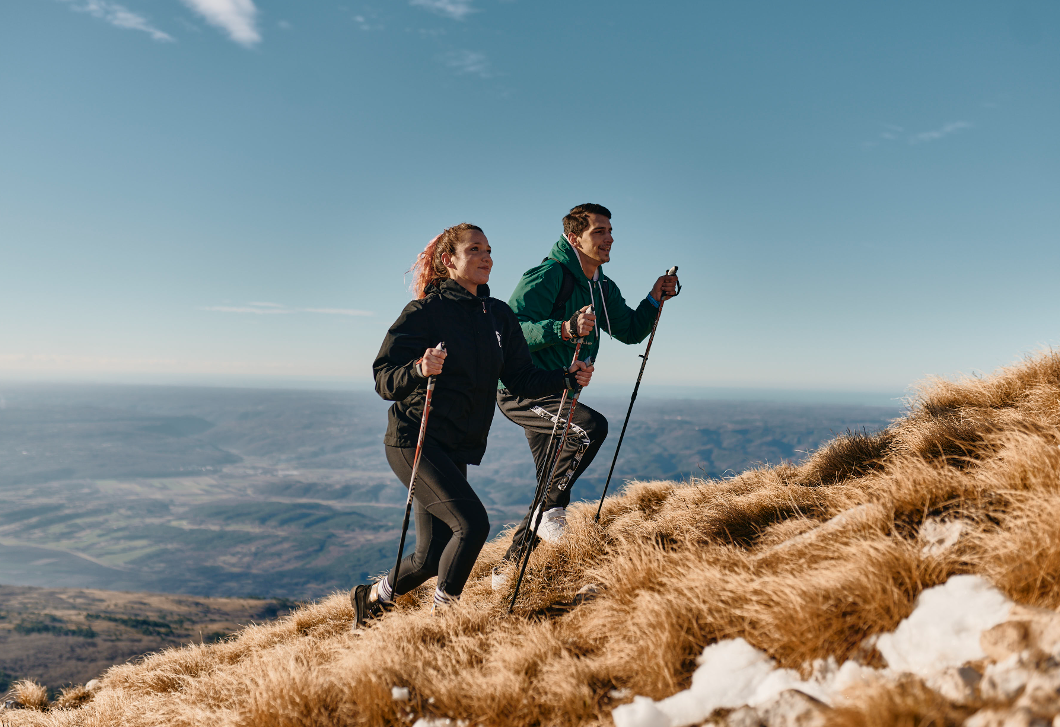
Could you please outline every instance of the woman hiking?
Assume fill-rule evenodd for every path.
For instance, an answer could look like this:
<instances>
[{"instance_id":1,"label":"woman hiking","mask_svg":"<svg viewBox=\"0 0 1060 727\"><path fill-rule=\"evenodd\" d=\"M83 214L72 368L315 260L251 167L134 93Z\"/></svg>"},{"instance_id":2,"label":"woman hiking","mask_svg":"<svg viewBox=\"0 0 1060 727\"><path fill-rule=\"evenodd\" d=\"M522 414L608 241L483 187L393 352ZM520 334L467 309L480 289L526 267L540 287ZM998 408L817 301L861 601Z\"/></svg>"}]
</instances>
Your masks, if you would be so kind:
<instances>
[{"instance_id":1,"label":"woman hiking","mask_svg":"<svg viewBox=\"0 0 1060 727\"><path fill-rule=\"evenodd\" d=\"M533 363L519 323L507 304L490 296L487 284L493 264L489 242L480 227L464 223L448 228L429 243L412 268L416 298L407 305L387 333L373 366L377 393L395 403L390 409L385 440L387 462L405 485L409 485L421 421L428 377L437 377L414 492L416 550L401 561L397 583L392 572L371 586L358 584L350 593L358 627L392 606L394 599L437 575L433 609L457 602L480 550L488 538L490 526L485 508L467 481L467 466L481 463L494 413L498 379L510 390L528 398L542 396L589 383L594 368L578 361L567 371L538 369Z\"/></svg>"}]
</instances>

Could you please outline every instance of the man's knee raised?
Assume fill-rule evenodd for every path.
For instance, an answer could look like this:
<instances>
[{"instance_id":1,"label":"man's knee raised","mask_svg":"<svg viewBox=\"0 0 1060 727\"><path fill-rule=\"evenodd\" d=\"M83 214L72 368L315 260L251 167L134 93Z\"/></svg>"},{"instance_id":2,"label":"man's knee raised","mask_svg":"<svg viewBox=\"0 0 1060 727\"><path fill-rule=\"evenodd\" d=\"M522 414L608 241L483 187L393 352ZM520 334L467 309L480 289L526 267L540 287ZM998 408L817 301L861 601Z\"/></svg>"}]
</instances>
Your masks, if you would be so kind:
<instances>
[{"instance_id":1,"label":"man's knee raised","mask_svg":"<svg viewBox=\"0 0 1060 727\"><path fill-rule=\"evenodd\" d=\"M590 437L593 441L601 441L605 439L608 433L608 422L602 413L593 411L591 430L589 433Z\"/></svg>"}]
</instances>

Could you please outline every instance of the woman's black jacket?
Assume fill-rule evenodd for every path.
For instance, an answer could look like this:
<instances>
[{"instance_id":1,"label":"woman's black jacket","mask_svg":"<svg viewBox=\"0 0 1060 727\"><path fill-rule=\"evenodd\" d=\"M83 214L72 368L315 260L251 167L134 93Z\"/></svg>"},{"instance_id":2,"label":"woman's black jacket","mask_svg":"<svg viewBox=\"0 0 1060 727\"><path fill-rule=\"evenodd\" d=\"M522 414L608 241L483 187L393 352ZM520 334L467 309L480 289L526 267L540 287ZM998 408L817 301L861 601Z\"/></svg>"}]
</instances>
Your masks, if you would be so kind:
<instances>
[{"instance_id":1,"label":"woman's black jacket","mask_svg":"<svg viewBox=\"0 0 1060 727\"><path fill-rule=\"evenodd\" d=\"M494 412L498 379L514 394L528 398L536 398L564 390L564 370L546 370L535 367L517 318L505 302L489 297L488 285L480 285L478 297L450 279L431 287L426 297L409 303L387 333L373 366L376 390L383 399L397 401L390 409L385 444L400 447L416 447L427 383L415 364L429 347L445 342L447 353L442 373L437 377L425 440L444 447L456 461L478 465L483 457Z\"/></svg>"}]
</instances>

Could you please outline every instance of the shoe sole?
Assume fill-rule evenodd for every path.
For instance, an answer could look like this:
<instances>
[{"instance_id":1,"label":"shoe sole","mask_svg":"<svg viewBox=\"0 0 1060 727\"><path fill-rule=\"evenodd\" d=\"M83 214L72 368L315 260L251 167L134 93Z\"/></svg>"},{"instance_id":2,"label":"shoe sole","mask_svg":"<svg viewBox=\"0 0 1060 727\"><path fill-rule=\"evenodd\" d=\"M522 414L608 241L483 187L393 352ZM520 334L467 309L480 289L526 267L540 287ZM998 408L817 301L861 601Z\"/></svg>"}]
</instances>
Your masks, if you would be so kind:
<instances>
[{"instance_id":1,"label":"shoe sole","mask_svg":"<svg viewBox=\"0 0 1060 727\"><path fill-rule=\"evenodd\" d=\"M370 615L368 603L368 598L370 590L369 586L361 584L351 590L350 594L350 598L355 614L355 628L359 629L364 627L367 620Z\"/></svg>"}]
</instances>

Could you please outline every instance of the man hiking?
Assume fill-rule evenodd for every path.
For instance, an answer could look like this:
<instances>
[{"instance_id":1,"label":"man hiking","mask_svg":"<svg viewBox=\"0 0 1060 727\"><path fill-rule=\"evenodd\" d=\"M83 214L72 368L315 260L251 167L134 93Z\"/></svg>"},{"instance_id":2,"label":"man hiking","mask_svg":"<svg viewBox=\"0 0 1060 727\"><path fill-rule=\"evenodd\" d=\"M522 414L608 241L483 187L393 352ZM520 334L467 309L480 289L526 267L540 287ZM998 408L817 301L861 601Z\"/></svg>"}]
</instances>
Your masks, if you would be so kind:
<instances>
[{"instance_id":1,"label":"man hiking","mask_svg":"<svg viewBox=\"0 0 1060 727\"><path fill-rule=\"evenodd\" d=\"M508 303L516 314L536 365L547 370L570 366L578 337L585 337L578 357L595 361L603 332L626 344L638 344L650 334L660 301L675 294L678 276L660 276L649 293L633 310L626 303L618 287L602 272L602 265L609 261L613 242L610 210L600 205L589 203L574 207L563 219L564 234L554 245L545 261L523 274ZM590 464L607 436L607 420L598 412L580 403L574 413L566 448L560 453L555 477L541 506L543 512L538 534L544 541L557 542L562 536L573 483ZM569 403L559 412L560 394L525 399L501 387L497 393L498 407L506 417L524 429L540 478L547 477L552 463L545 460L555 417L560 416L560 427L567 418ZM528 514L518 527L504 561L513 561L537 514ZM508 578L504 570L497 570L495 581L498 588Z\"/></svg>"}]
</instances>

